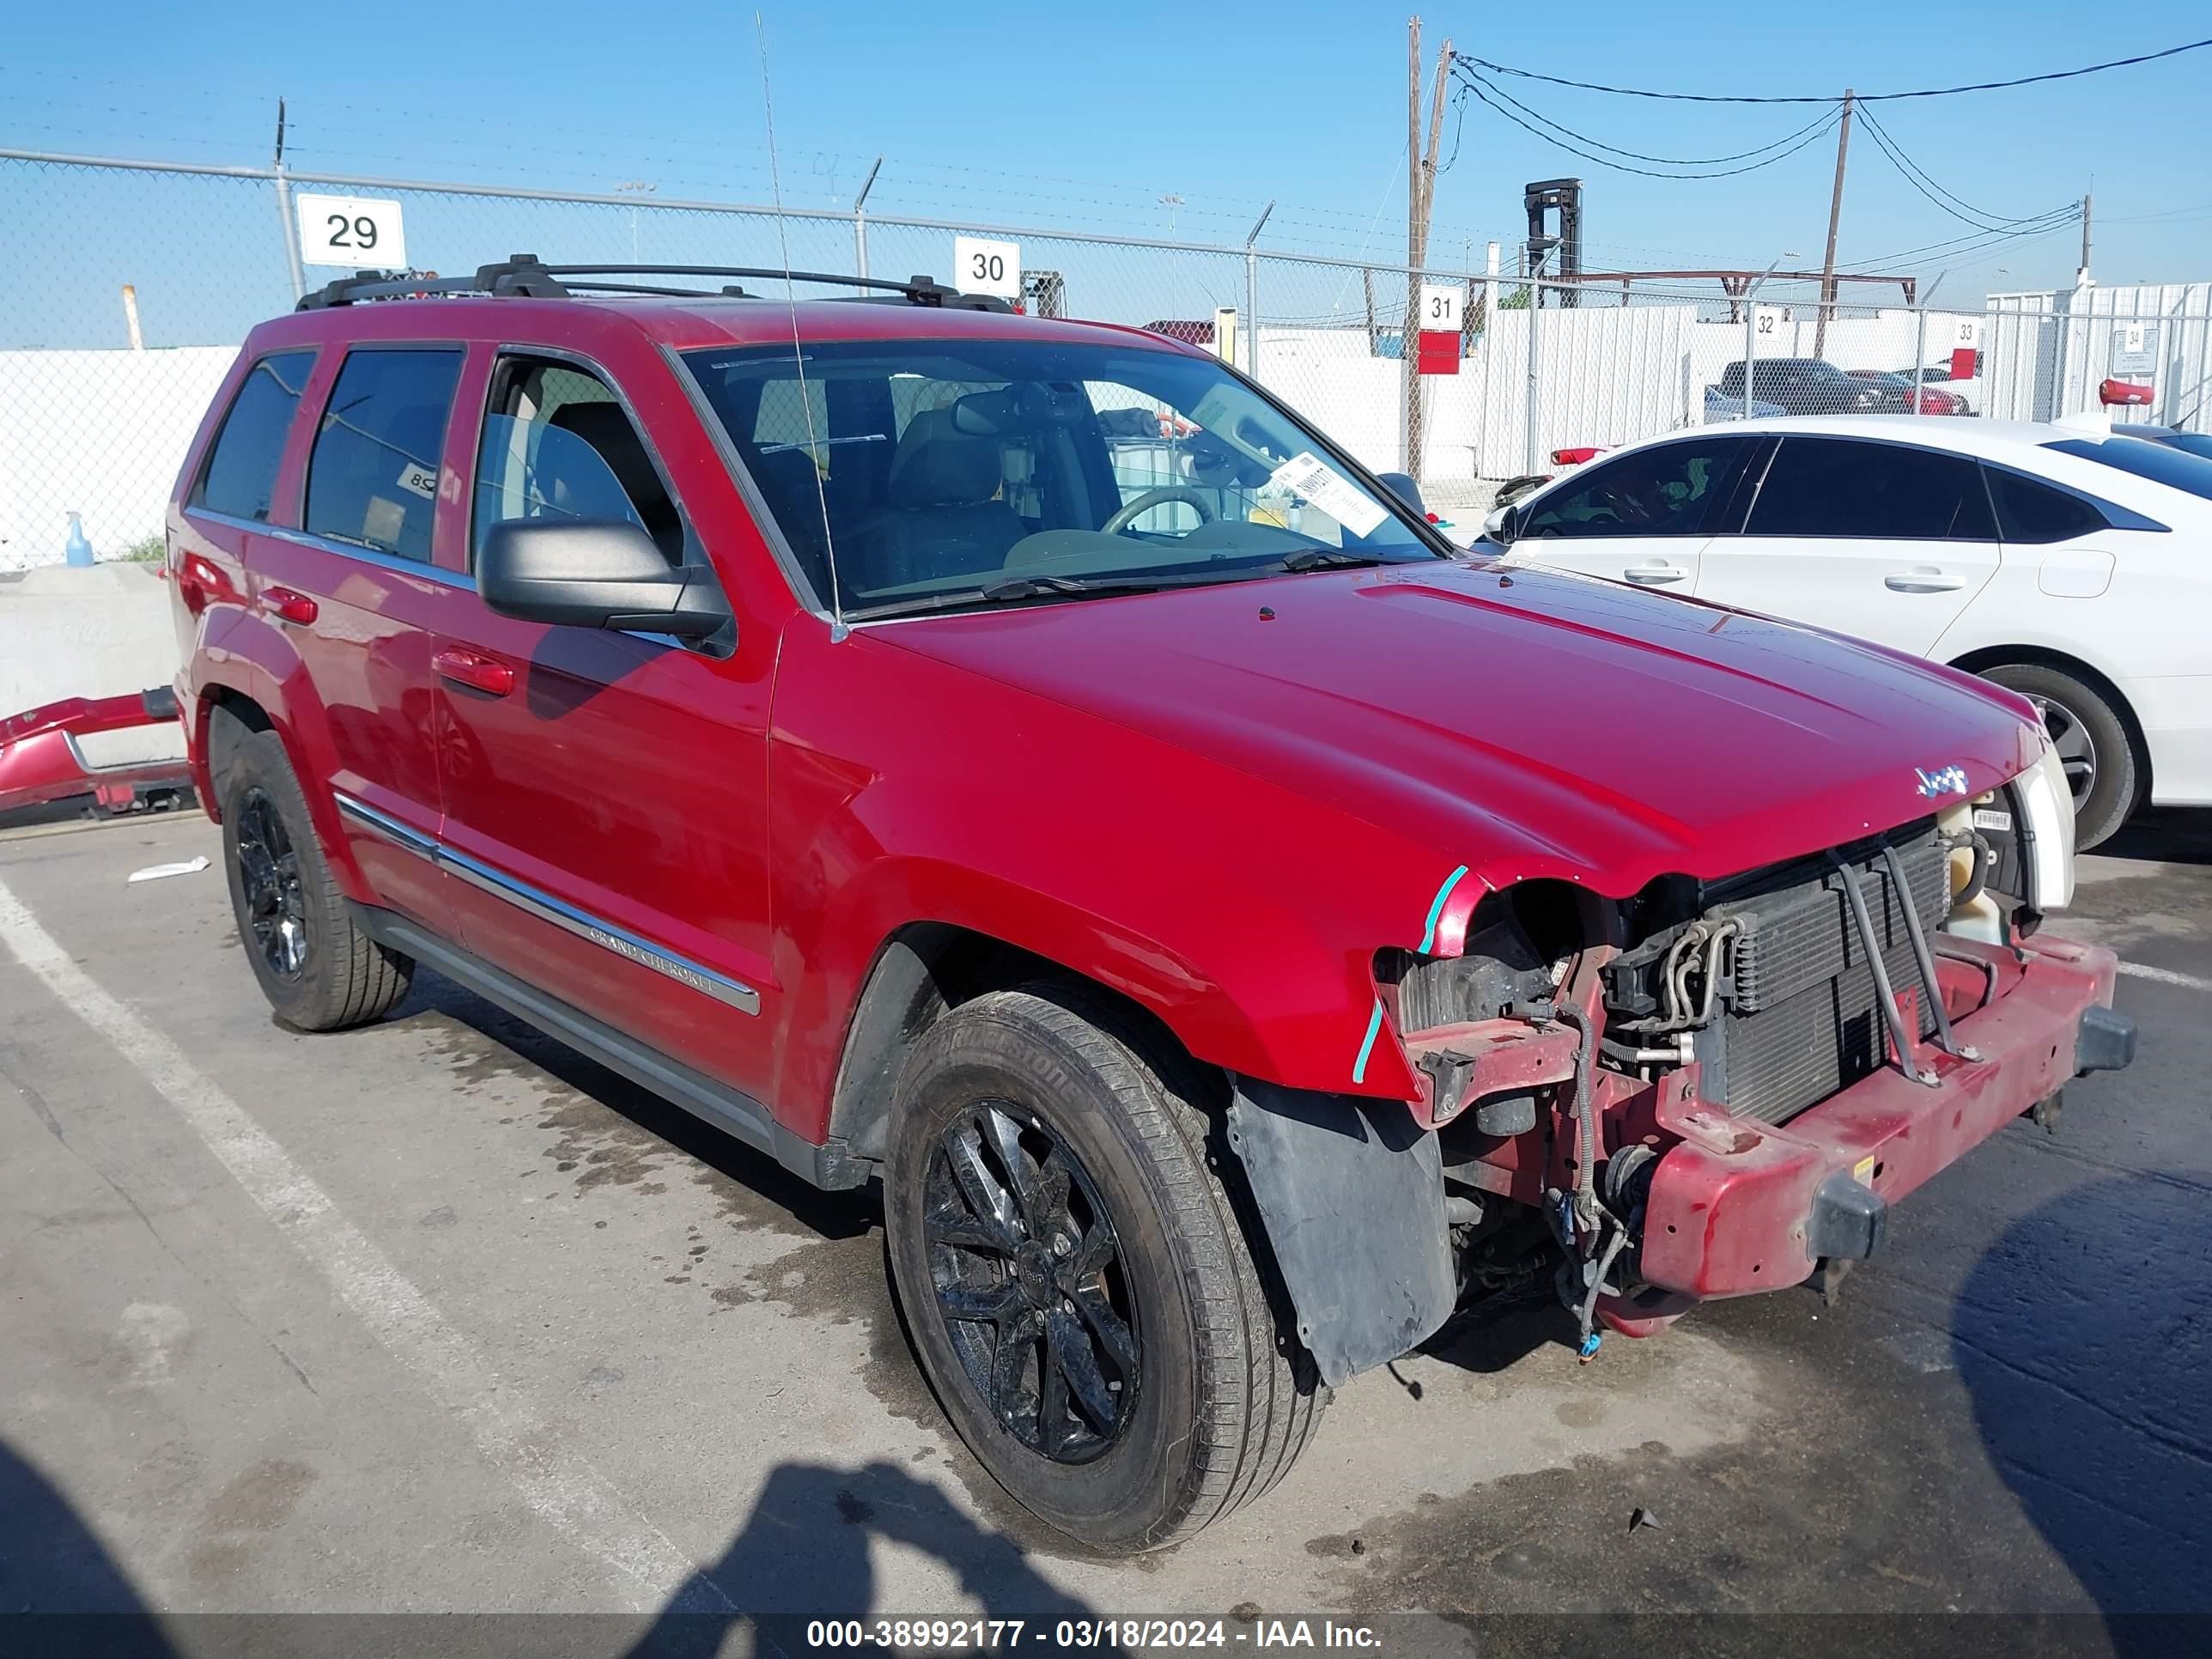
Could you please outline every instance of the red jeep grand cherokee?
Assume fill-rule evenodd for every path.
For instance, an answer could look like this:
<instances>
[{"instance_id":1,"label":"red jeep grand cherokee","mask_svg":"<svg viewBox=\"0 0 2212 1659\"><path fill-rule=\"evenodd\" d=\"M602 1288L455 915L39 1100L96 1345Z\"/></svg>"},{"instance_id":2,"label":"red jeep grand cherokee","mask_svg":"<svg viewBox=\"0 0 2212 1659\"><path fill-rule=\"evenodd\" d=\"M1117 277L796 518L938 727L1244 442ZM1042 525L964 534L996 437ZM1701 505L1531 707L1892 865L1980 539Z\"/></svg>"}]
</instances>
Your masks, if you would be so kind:
<instances>
[{"instance_id":1,"label":"red jeep grand cherokee","mask_svg":"<svg viewBox=\"0 0 2212 1659\"><path fill-rule=\"evenodd\" d=\"M2028 705L1981 680L1817 631L1595 580L1461 562L1400 496L1263 391L1196 348L1121 328L1026 319L916 279L803 304L690 288L754 272L546 267L522 256L461 279L352 280L255 329L194 443L167 520L186 665L177 686L200 795L222 824L237 921L264 991L286 1022L316 1031L377 1019L423 962L829 1188L881 1181L891 1264L922 1367L960 1434L1022 1504L1101 1549L1163 1545L1269 1488L1306 1445L1330 1387L1418 1346L1474 1296L1551 1284L1582 1328L1649 1333L1699 1300L1795 1285L1875 1252L1888 1206L2079 1075L2132 1057L2108 954L2036 934L2071 888L2069 791Z\"/></svg>"}]
</instances>

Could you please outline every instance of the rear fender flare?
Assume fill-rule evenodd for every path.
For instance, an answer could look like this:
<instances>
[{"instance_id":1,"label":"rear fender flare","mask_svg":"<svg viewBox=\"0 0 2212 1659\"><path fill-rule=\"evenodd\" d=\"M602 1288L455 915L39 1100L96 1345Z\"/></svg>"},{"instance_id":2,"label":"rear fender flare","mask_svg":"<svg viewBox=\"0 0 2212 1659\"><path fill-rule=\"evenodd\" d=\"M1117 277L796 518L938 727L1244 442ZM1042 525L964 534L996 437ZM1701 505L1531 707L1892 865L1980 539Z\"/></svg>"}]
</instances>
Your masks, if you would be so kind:
<instances>
[{"instance_id":1,"label":"rear fender flare","mask_svg":"<svg viewBox=\"0 0 2212 1659\"><path fill-rule=\"evenodd\" d=\"M196 772L209 766L208 734L213 711L227 691L258 706L282 741L301 787L314 829L347 897L368 902L374 897L352 854L350 842L326 782L337 763L326 714L305 666L289 641L272 626L245 618L224 635L219 653L197 678L191 747ZM219 783L210 770L205 793L210 817L220 819Z\"/></svg>"}]
</instances>

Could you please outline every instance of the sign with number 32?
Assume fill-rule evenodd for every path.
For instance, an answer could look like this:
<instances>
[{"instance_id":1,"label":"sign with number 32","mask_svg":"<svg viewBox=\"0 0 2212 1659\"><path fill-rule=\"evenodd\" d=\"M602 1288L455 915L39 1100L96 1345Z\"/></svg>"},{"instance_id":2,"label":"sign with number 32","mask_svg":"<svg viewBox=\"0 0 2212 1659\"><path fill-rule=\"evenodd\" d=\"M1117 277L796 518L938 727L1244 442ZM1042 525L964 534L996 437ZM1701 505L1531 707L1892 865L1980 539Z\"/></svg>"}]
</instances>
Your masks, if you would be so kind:
<instances>
[{"instance_id":1,"label":"sign with number 32","mask_svg":"<svg viewBox=\"0 0 2212 1659\"><path fill-rule=\"evenodd\" d=\"M295 200L301 259L305 264L402 270L408 269L401 205L397 200L300 193Z\"/></svg>"}]
</instances>

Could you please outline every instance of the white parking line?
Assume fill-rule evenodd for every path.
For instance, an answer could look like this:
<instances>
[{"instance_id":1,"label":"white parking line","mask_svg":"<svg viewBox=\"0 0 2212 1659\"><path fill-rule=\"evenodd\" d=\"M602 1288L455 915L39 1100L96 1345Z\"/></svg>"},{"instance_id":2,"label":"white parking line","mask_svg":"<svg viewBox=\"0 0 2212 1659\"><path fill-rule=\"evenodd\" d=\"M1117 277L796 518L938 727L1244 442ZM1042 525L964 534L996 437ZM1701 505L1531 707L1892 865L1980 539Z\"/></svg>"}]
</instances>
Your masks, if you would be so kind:
<instances>
[{"instance_id":1,"label":"white parking line","mask_svg":"<svg viewBox=\"0 0 2212 1659\"><path fill-rule=\"evenodd\" d=\"M631 1611L655 1611L681 1586L690 1611L732 1613L735 1607L657 1527L633 1510L591 1462L562 1446L530 1399L497 1376L483 1356L336 1206L328 1194L231 1097L193 1066L176 1044L85 974L4 884L0 883L0 943L121 1056L173 1108L250 1196L383 1345L461 1425L539 1516L627 1580Z\"/></svg>"},{"instance_id":2,"label":"white parking line","mask_svg":"<svg viewBox=\"0 0 2212 1659\"><path fill-rule=\"evenodd\" d=\"M2207 993L2212 993L2212 980L2172 970L2123 960L2118 964L2118 972L2123 975Z\"/></svg>"}]
</instances>

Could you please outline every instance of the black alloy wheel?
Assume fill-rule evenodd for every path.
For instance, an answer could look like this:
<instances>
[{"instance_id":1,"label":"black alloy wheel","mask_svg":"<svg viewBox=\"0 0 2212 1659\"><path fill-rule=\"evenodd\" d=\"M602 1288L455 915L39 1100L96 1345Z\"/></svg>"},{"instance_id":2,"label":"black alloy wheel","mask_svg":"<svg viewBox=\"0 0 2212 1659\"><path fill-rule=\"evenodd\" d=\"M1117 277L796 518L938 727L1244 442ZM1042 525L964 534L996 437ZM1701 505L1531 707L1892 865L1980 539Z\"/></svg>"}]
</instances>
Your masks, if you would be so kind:
<instances>
[{"instance_id":1,"label":"black alloy wheel","mask_svg":"<svg viewBox=\"0 0 2212 1659\"><path fill-rule=\"evenodd\" d=\"M363 931L336 878L281 737L274 731L252 731L227 708L218 707L210 715L210 764L220 808L227 879L239 941L258 986L280 1018L297 1030L326 1032L380 1018L405 995L413 964L410 958L376 942Z\"/></svg>"},{"instance_id":2,"label":"black alloy wheel","mask_svg":"<svg viewBox=\"0 0 2212 1659\"><path fill-rule=\"evenodd\" d=\"M249 787L241 799L236 840L238 872L252 940L270 971L282 980L296 980L307 966L311 951L299 860L279 809L265 789Z\"/></svg>"},{"instance_id":3,"label":"black alloy wheel","mask_svg":"<svg viewBox=\"0 0 2212 1659\"><path fill-rule=\"evenodd\" d=\"M985 1099L957 1114L939 1134L926 1179L921 1221L937 1308L965 1375L995 1419L1025 1446L1059 1464L1082 1464L1101 1456L1119 1442L1137 1409L1143 1375L1138 1319L1115 1226L1095 1183L1071 1147L1048 1127L1010 1102Z\"/></svg>"}]
</instances>

